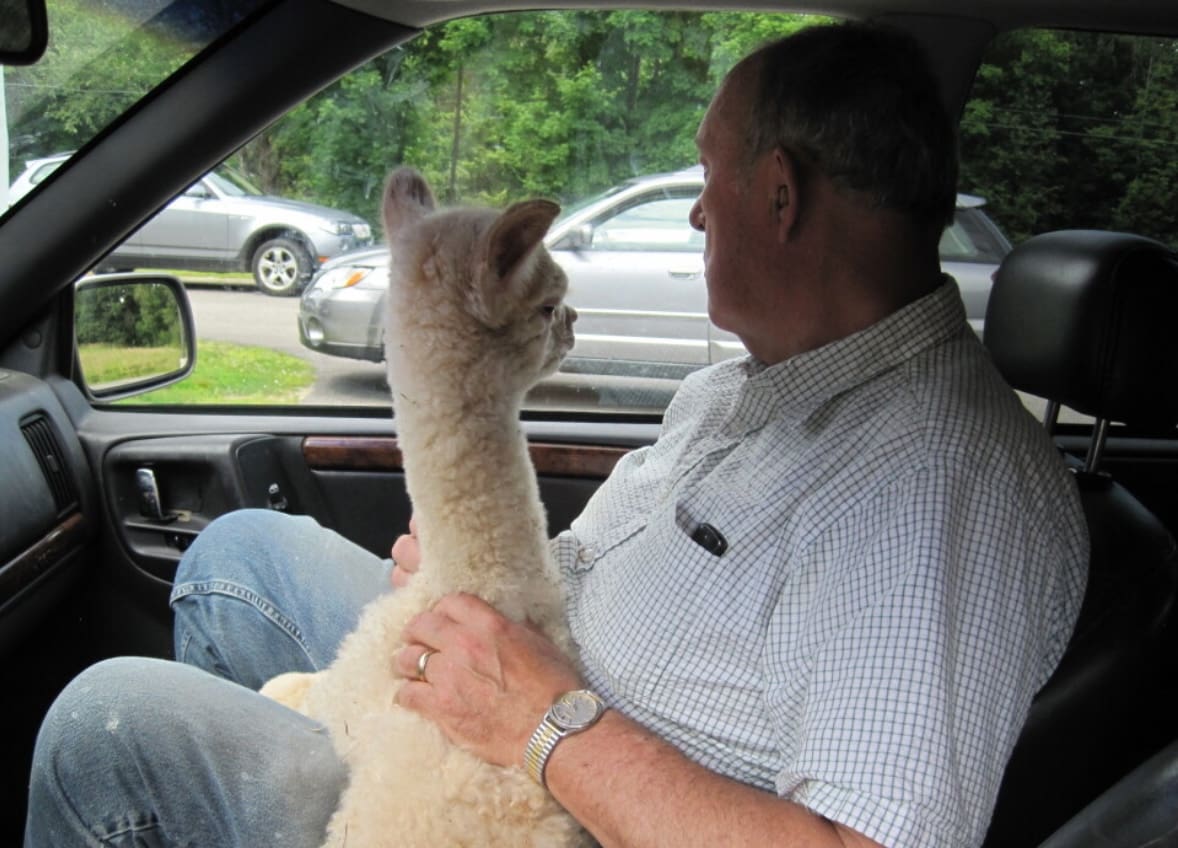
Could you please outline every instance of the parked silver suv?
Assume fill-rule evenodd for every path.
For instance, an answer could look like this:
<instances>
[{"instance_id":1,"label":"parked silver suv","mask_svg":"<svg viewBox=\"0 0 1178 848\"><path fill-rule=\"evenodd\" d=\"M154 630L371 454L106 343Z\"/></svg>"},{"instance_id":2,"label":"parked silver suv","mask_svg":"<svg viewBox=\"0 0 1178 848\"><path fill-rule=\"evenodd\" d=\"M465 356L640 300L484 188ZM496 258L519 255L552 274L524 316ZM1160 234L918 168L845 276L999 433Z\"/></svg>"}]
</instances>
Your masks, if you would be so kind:
<instances>
[{"instance_id":1,"label":"parked silver suv","mask_svg":"<svg viewBox=\"0 0 1178 848\"><path fill-rule=\"evenodd\" d=\"M300 293L323 262L342 253L372 243L371 226L353 213L263 194L224 168L206 174L158 213L107 256L97 270L129 270L137 268L161 268L198 271L250 271L258 288L270 295L292 296ZM11 184L9 202L14 203L69 158L69 153L29 161L24 172Z\"/></svg>"},{"instance_id":2,"label":"parked silver suv","mask_svg":"<svg viewBox=\"0 0 1178 848\"><path fill-rule=\"evenodd\" d=\"M691 228L687 215L703 186L703 169L697 166L682 171L632 179L565 211L551 228L545 243L569 277L568 302L577 309L576 343L561 369L569 372L678 379L695 369L746 352L738 338L709 322L703 270L704 234ZM303 294L299 319L300 338L305 346L324 353L374 361L383 359L383 304L387 287L388 251L383 247L340 257L327 264ZM957 280L971 325L980 333L995 269L1010 248L1008 240L981 209L982 199L958 194L956 218L940 239L941 267Z\"/></svg>"}]
</instances>

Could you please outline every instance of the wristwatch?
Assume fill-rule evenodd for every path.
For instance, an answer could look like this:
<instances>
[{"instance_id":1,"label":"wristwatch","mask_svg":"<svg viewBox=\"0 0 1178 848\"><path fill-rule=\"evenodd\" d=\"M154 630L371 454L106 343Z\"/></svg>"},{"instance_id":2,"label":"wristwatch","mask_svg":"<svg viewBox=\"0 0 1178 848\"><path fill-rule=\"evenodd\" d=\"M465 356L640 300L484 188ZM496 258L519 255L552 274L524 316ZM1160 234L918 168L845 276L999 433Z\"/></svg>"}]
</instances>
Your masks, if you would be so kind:
<instances>
[{"instance_id":1,"label":"wristwatch","mask_svg":"<svg viewBox=\"0 0 1178 848\"><path fill-rule=\"evenodd\" d=\"M567 737L584 731L591 727L600 719L607 708L601 698L591 691L582 689L566 692L557 697L532 735L524 751L524 765L529 776L546 789L545 772L546 764L557 744Z\"/></svg>"}]
</instances>

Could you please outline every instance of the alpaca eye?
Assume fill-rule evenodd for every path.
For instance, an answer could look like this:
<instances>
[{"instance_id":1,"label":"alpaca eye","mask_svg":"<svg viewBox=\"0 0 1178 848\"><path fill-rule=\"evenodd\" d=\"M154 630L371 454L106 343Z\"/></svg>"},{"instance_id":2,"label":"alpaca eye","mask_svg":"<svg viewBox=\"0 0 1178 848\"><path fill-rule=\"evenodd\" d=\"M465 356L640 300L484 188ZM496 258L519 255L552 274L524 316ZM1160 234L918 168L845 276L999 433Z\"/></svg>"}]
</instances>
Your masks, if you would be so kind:
<instances>
[{"instance_id":1,"label":"alpaca eye","mask_svg":"<svg viewBox=\"0 0 1178 848\"><path fill-rule=\"evenodd\" d=\"M540 310L541 315L545 318L551 318L554 316L557 306L555 303L550 303L541 305Z\"/></svg>"}]
</instances>

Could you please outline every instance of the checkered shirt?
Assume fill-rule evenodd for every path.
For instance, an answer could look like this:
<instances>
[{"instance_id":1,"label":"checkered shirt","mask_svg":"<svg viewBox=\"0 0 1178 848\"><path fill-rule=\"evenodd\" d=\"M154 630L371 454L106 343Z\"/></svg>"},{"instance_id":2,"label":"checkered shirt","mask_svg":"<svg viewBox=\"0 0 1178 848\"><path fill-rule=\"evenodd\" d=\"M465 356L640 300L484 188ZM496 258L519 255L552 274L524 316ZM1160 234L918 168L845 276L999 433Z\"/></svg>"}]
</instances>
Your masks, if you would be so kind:
<instances>
[{"instance_id":1,"label":"checkered shirt","mask_svg":"<svg viewBox=\"0 0 1178 848\"><path fill-rule=\"evenodd\" d=\"M981 844L1006 762L1033 698L1060 658L1080 608L1088 558L1087 532L1074 482L1041 426L1027 414L970 329L955 285L950 282L863 332L769 368L749 359L723 362L687 378L668 409L657 444L627 455L554 547L567 584L570 621L587 681L607 702L717 773L779 794L889 846L967 846ZM690 538L701 523L711 524L728 543L720 556Z\"/></svg>"}]
</instances>

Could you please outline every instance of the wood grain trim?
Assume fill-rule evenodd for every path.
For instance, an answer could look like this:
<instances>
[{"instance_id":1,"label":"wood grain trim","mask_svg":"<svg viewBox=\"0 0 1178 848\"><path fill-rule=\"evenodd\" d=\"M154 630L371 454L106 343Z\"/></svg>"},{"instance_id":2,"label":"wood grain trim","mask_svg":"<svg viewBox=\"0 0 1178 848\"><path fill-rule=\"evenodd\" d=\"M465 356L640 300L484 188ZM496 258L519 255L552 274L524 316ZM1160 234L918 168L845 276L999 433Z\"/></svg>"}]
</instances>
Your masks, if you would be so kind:
<instances>
[{"instance_id":1,"label":"wood grain trim","mask_svg":"<svg viewBox=\"0 0 1178 848\"><path fill-rule=\"evenodd\" d=\"M81 513L72 513L39 540L0 568L0 604L14 597L20 592L65 559L70 554L85 542L85 523Z\"/></svg>"},{"instance_id":2,"label":"wood grain trim","mask_svg":"<svg viewBox=\"0 0 1178 848\"><path fill-rule=\"evenodd\" d=\"M399 471L403 469L402 456L395 437L333 437L314 436L304 438L302 446L304 459L311 470L364 471ZM627 453L629 449L619 447L575 445L537 442L529 444L530 456L539 475L599 479L605 479L619 459Z\"/></svg>"}]
</instances>

